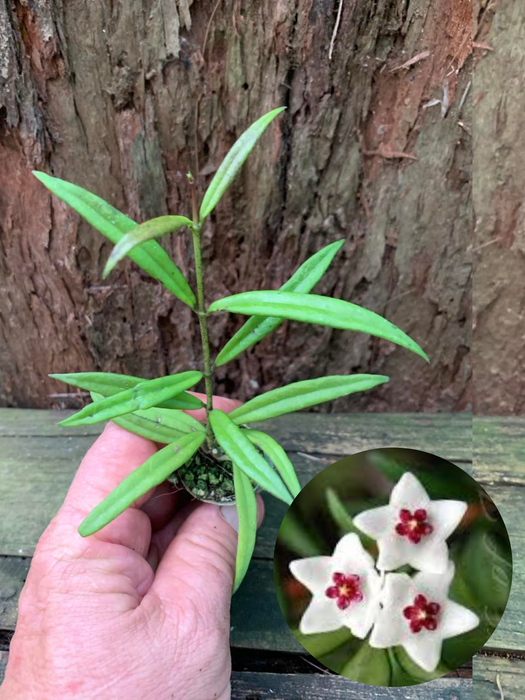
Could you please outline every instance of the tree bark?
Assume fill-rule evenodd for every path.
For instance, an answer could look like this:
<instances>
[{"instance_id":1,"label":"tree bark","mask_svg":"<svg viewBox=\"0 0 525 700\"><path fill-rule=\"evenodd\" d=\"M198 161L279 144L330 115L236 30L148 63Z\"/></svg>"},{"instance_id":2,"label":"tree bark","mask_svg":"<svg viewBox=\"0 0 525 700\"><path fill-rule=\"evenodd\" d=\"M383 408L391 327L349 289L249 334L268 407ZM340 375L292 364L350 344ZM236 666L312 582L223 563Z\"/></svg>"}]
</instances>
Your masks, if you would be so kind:
<instances>
[{"instance_id":1,"label":"tree bark","mask_svg":"<svg viewBox=\"0 0 525 700\"><path fill-rule=\"evenodd\" d=\"M475 38L478 45L474 97L475 104L474 149L475 164L474 203L476 214L474 297L475 351L475 411L479 414L523 415L525 408L525 271L525 172L522 158L525 150L525 132L523 128L525 53L523 38L525 30L525 5L518 0L502 0L498 2L480 2L476 12Z\"/></svg>"},{"instance_id":2,"label":"tree bark","mask_svg":"<svg viewBox=\"0 0 525 700\"><path fill-rule=\"evenodd\" d=\"M365 335L288 322L270 337L217 372L216 392L244 399L287 382L334 373L367 372L388 374L393 380L375 391L330 403L328 410L461 410L470 406L471 157L470 106L472 6L469 0L343 0L282 0L276 3L265 0L113 0L0 1L1 68L0 73L0 248L0 405L47 407L62 404L67 389L46 377L49 372L91 370L115 371L151 377L202 366L198 329L190 311L127 260L103 283L100 272L112 246L73 212L51 196L29 172L35 167L88 188L139 221L167 213L190 214L187 171L197 174L201 193L232 143L251 122L270 108L285 104L289 109L269 129L206 226L204 240L208 300L247 289L277 289L308 256L339 237L347 242L316 292L347 299L383 314L415 338L431 356L430 368L406 351ZM220 314L210 324L211 343L216 353L245 318ZM190 239L175 235L162 243L193 281Z\"/></svg>"}]
</instances>

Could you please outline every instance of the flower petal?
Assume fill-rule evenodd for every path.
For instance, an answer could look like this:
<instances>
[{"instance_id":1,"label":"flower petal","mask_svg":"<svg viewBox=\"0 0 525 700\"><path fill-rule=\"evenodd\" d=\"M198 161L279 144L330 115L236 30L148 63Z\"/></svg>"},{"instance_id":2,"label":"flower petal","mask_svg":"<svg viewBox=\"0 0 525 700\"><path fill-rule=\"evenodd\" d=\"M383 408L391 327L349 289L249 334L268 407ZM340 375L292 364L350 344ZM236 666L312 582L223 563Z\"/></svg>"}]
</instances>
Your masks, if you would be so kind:
<instances>
[{"instance_id":1,"label":"flower petal","mask_svg":"<svg viewBox=\"0 0 525 700\"><path fill-rule=\"evenodd\" d=\"M407 563L410 550L413 546L404 538L394 532L382 538L378 541L379 553L376 565L377 569L388 571L394 570Z\"/></svg>"},{"instance_id":2,"label":"flower petal","mask_svg":"<svg viewBox=\"0 0 525 700\"><path fill-rule=\"evenodd\" d=\"M449 588L454 576L455 570L454 562L448 560L444 573L438 574L425 571L420 571L413 576L413 583L417 590L436 602L440 603L447 599Z\"/></svg>"},{"instance_id":3,"label":"flower petal","mask_svg":"<svg viewBox=\"0 0 525 700\"><path fill-rule=\"evenodd\" d=\"M422 632L418 634L411 634L410 638L402 644L404 648L414 662L424 670L428 672L434 671L438 665L441 657L442 645L442 638L434 632L427 633Z\"/></svg>"},{"instance_id":4,"label":"flower petal","mask_svg":"<svg viewBox=\"0 0 525 700\"><path fill-rule=\"evenodd\" d=\"M313 593L324 593L325 588L329 585L331 570L331 557L325 556L319 556L295 560L290 563L290 570L294 577L298 580Z\"/></svg>"},{"instance_id":5,"label":"flower petal","mask_svg":"<svg viewBox=\"0 0 525 700\"><path fill-rule=\"evenodd\" d=\"M314 597L304 614L300 622L299 631L303 634L311 634L335 631L343 626L343 615L331 599Z\"/></svg>"},{"instance_id":6,"label":"flower petal","mask_svg":"<svg viewBox=\"0 0 525 700\"><path fill-rule=\"evenodd\" d=\"M469 609L450 600L448 600L444 605L440 619L441 636L445 639L462 634L471 630L478 626L480 621L477 615Z\"/></svg>"},{"instance_id":7,"label":"flower petal","mask_svg":"<svg viewBox=\"0 0 525 700\"><path fill-rule=\"evenodd\" d=\"M447 539L454 531L462 520L467 508L467 503L456 500L438 500L431 501L427 509L429 519L434 528L434 532L444 539Z\"/></svg>"},{"instance_id":8,"label":"flower petal","mask_svg":"<svg viewBox=\"0 0 525 700\"><path fill-rule=\"evenodd\" d=\"M386 576L381 598L383 607L378 614L369 642L373 648L385 648L402 644L409 639L411 633L408 625L401 611L412 601L414 592L411 579L407 574L390 574Z\"/></svg>"},{"instance_id":9,"label":"flower petal","mask_svg":"<svg viewBox=\"0 0 525 700\"><path fill-rule=\"evenodd\" d=\"M406 508L412 512L420 508L426 508L430 500L426 491L417 478L411 472L405 472L392 491L390 498L390 505L397 509Z\"/></svg>"},{"instance_id":10,"label":"flower petal","mask_svg":"<svg viewBox=\"0 0 525 700\"><path fill-rule=\"evenodd\" d=\"M370 570L365 574L362 583L363 602L350 606L344 615L343 624L350 629L355 636L360 639L364 639L367 635L374 624L380 609L379 607L382 587L381 579L375 570Z\"/></svg>"},{"instance_id":11,"label":"flower petal","mask_svg":"<svg viewBox=\"0 0 525 700\"><path fill-rule=\"evenodd\" d=\"M354 636L360 639L364 639L367 635L374 624L376 620L379 609L379 605L378 598L374 601L363 602L349 608L342 621L344 625L349 628Z\"/></svg>"},{"instance_id":12,"label":"flower petal","mask_svg":"<svg viewBox=\"0 0 525 700\"><path fill-rule=\"evenodd\" d=\"M331 566L333 571L337 571L341 570L345 573L359 574L374 568L374 561L370 554L365 551L357 534L351 533L344 536L338 543L333 553Z\"/></svg>"},{"instance_id":13,"label":"flower petal","mask_svg":"<svg viewBox=\"0 0 525 700\"><path fill-rule=\"evenodd\" d=\"M448 548L444 540L440 539L434 539L427 544L423 541L418 544L410 544L407 553L406 562L416 569L435 574L446 574L449 560L448 559Z\"/></svg>"},{"instance_id":14,"label":"flower petal","mask_svg":"<svg viewBox=\"0 0 525 700\"><path fill-rule=\"evenodd\" d=\"M357 528L361 530L367 535L375 539L378 539L393 530L396 521L394 509L389 506L383 506L363 511L354 518L354 523Z\"/></svg>"}]
</instances>

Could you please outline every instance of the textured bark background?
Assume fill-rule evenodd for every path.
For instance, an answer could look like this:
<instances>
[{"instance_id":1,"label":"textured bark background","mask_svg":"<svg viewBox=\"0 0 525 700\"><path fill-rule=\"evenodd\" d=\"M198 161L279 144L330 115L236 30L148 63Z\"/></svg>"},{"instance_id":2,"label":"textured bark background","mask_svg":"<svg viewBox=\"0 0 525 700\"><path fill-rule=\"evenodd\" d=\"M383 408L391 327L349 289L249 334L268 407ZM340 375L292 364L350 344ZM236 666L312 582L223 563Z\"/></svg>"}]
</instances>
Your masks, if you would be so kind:
<instances>
[{"instance_id":1,"label":"textured bark background","mask_svg":"<svg viewBox=\"0 0 525 700\"><path fill-rule=\"evenodd\" d=\"M196 138L200 187L204 188L234 139L258 116L279 104L289 106L283 117L275 122L208 223L204 236L208 300L245 289L278 288L305 258L328 243L344 236L346 243L318 291L364 305L388 317L421 343L433 360L430 367L407 351L362 335L292 323L285 324L271 337L219 371L217 392L243 399L283 383L330 373L373 372L390 374L392 382L370 393L334 402L328 410L460 410L470 407L471 266L472 244L470 99L472 3L468 0L344 0L332 57L328 55L341 0L112 0L18 0L0 0L0 404L41 407L61 405L54 394L68 390L46 377L49 372L98 369L153 376L200 366L199 337L191 312L127 261L104 283L100 275L111 245L51 195L29 173L35 167L89 188L140 221L166 213L189 213L186 171L196 172L194 145ZM244 319L220 314L211 325L211 342L217 351ZM193 275L190 241L176 236L163 243L190 279ZM416 56L414 64L395 70Z\"/></svg>"},{"instance_id":2,"label":"textured bark background","mask_svg":"<svg viewBox=\"0 0 525 700\"><path fill-rule=\"evenodd\" d=\"M478 10L477 41L492 47L476 65L474 85L475 120L474 129L474 203L476 219L474 293L475 342L474 347L475 411L480 414L523 414L525 410L525 230L525 131L523 127L523 116L525 112L525 4L520 0L495 1L482 3Z\"/></svg>"}]
</instances>

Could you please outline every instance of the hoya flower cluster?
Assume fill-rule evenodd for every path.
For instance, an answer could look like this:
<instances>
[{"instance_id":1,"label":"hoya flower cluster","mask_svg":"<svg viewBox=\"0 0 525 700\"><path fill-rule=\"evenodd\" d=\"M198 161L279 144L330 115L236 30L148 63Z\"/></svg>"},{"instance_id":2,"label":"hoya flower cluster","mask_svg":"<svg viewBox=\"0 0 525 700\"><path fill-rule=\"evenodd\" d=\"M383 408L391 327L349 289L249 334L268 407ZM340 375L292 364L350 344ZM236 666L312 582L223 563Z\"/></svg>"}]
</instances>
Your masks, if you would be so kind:
<instances>
[{"instance_id":1,"label":"hoya flower cluster","mask_svg":"<svg viewBox=\"0 0 525 700\"><path fill-rule=\"evenodd\" d=\"M293 561L290 566L293 575L312 592L313 597L300 622L300 631L304 634L331 632L346 626L357 638L364 639L370 632L369 643L371 647L381 649L401 645L417 665L428 672L434 671L440 661L443 640L469 631L479 625L479 619L473 612L449 599L448 594L454 575L454 563L449 559L446 541L459 524L466 510L466 503L454 500L432 500L416 477L407 471L392 490L389 505L361 512L354 520L356 527L377 541L379 553L376 561L363 547L357 534L347 534L338 543L332 556L321 556ZM412 576L394 571L405 564L418 571Z\"/></svg>"}]
</instances>

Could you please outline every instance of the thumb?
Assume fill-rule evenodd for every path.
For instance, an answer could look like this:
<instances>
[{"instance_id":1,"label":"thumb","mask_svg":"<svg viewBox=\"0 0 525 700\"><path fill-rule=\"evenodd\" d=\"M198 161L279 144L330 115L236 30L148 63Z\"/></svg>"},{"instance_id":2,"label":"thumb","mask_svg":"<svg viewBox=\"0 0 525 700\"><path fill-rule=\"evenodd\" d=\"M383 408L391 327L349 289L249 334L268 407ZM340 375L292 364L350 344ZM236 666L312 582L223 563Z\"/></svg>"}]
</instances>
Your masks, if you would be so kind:
<instances>
[{"instance_id":1,"label":"thumb","mask_svg":"<svg viewBox=\"0 0 525 700\"><path fill-rule=\"evenodd\" d=\"M229 634L228 615L235 574L235 564L238 538L237 534L238 524L237 510L235 506L223 506L201 503L190 514L178 529L175 537L167 548L159 564L150 592L160 597L169 608L171 604L179 608L182 603L192 603L203 614L206 610L206 616L216 629L225 625ZM262 522L264 511L262 499L258 495L258 526Z\"/></svg>"}]
</instances>

